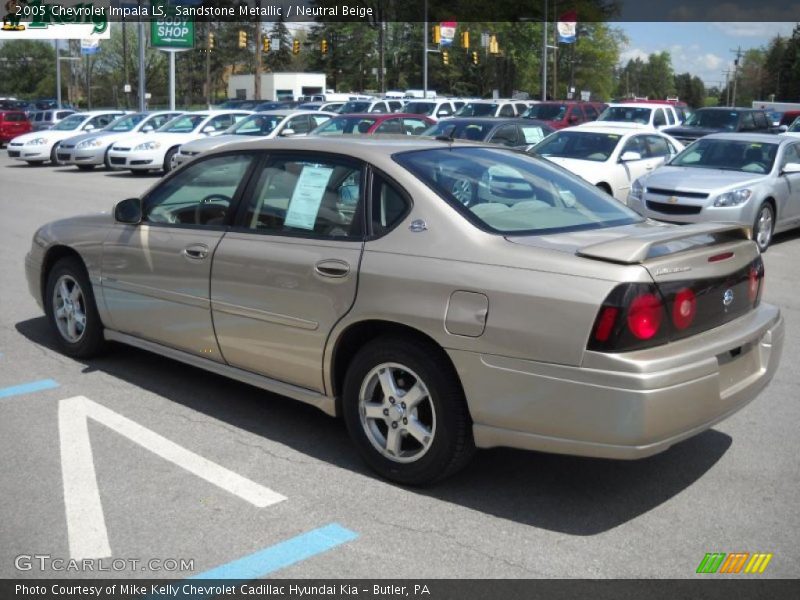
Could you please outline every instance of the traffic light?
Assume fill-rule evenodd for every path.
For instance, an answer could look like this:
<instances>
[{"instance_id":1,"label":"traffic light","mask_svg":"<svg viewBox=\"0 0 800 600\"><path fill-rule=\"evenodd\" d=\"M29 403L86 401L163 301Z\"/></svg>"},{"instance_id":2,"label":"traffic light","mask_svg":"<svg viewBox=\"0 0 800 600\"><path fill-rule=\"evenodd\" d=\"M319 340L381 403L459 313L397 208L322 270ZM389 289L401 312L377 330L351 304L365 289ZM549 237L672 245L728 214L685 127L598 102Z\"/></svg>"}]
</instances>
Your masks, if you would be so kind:
<instances>
[{"instance_id":1,"label":"traffic light","mask_svg":"<svg viewBox=\"0 0 800 600\"><path fill-rule=\"evenodd\" d=\"M465 31L461 33L461 44L462 48L467 49L470 47L469 32Z\"/></svg>"},{"instance_id":2,"label":"traffic light","mask_svg":"<svg viewBox=\"0 0 800 600\"><path fill-rule=\"evenodd\" d=\"M326 39L322 39L320 43L320 48L321 52L323 55L327 54L328 50L328 43Z\"/></svg>"},{"instance_id":3,"label":"traffic light","mask_svg":"<svg viewBox=\"0 0 800 600\"><path fill-rule=\"evenodd\" d=\"M300 52L300 40L298 39L294 39L293 42L293 46L292 50L293 54L298 55Z\"/></svg>"},{"instance_id":4,"label":"traffic light","mask_svg":"<svg viewBox=\"0 0 800 600\"><path fill-rule=\"evenodd\" d=\"M489 53L492 54L498 54L499 52L499 45L497 41L496 35L492 34L490 38L489 47Z\"/></svg>"},{"instance_id":5,"label":"traffic light","mask_svg":"<svg viewBox=\"0 0 800 600\"><path fill-rule=\"evenodd\" d=\"M209 50L214 48L215 44L215 36L213 32L209 32L208 34L207 47Z\"/></svg>"},{"instance_id":6,"label":"traffic light","mask_svg":"<svg viewBox=\"0 0 800 600\"><path fill-rule=\"evenodd\" d=\"M444 65L449 65L449 53L447 50L443 50L442 53L442 60Z\"/></svg>"},{"instance_id":7,"label":"traffic light","mask_svg":"<svg viewBox=\"0 0 800 600\"><path fill-rule=\"evenodd\" d=\"M263 35L262 38L262 48L263 52L269 52L270 50L270 39L267 35Z\"/></svg>"},{"instance_id":8,"label":"traffic light","mask_svg":"<svg viewBox=\"0 0 800 600\"><path fill-rule=\"evenodd\" d=\"M472 61L474 65L478 65L479 63L479 54L477 51L473 51L472 54Z\"/></svg>"},{"instance_id":9,"label":"traffic light","mask_svg":"<svg viewBox=\"0 0 800 600\"><path fill-rule=\"evenodd\" d=\"M439 44L441 41L441 29L440 25L435 25L432 29L432 40L433 44Z\"/></svg>"},{"instance_id":10,"label":"traffic light","mask_svg":"<svg viewBox=\"0 0 800 600\"><path fill-rule=\"evenodd\" d=\"M238 33L238 48L243 49L247 47L247 32L242 30L241 29Z\"/></svg>"}]
</instances>

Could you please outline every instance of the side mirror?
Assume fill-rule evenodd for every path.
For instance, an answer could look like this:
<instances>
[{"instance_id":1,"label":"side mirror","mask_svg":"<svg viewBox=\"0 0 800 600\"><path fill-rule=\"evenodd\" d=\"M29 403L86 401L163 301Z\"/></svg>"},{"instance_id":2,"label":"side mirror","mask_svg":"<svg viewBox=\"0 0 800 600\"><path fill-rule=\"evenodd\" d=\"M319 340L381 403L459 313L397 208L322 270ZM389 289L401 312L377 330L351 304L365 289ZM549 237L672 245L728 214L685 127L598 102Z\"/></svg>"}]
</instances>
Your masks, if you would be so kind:
<instances>
[{"instance_id":1,"label":"side mirror","mask_svg":"<svg viewBox=\"0 0 800 600\"><path fill-rule=\"evenodd\" d=\"M295 130L290 128L286 128L281 131L280 135L286 137L292 136L295 135Z\"/></svg>"},{"instance_id":2,"label":"side mirror","mask_svg":"<svg viewBox=\"0 0 800 600\"><path fill-rule=\"evenodd\" d=\"M782 133L784 133L788 131L789 129L787 125L779 125L778 127L778 131Z\"/></svg>"},{"instance_id":3,"label":"side mirror","mask_svg":"<svg viewBox=\"0 0 800 600\"><path fill-rule=\"evenodd\" d=\"M207 134L208 134L212 133L216 131L215 127L212 125L208 125L202 129L202 133Z\"/></svg>"},{"instance_id":4,"label":"side mirror","mask_svg":"<svg viewBox=\"0 0 800 600\"><path fill-rule=\"evenodd\" d=\"M154 131L154 127L152 125L148 124L143 126L141 132L144 133L148 133Z\"/></svg>"},{"instance_id":5,"label":"side mirror","mask_svg":"<svg viewBox=\"0 0 800 600\"><path fill-rule=\"evenodd\" d=\"M800 163L787 163L782 169L781 174L789 174L800 173Z\"/></svg>"},{"instance_id":6,"label":"side mirror","mask_svg":"<svg viewBox=\"0 0 800 600\"><path fill-rule=\"evenodd\" d=\"M91 124L87 124L83 129L83 130L88 132L91 131L95 130L95 126Z\"/></svg>"},{"instance_id":7,"label":"side mirror","mask_svg":"<svg viewBox=\"0 0 800 600\"><path fill-rule=\"evenodd\" d=\"M575 115L571 115L568 120L569 123L573 124L578 122L578 117Z\"/></svg>"},{"instance_id":8,"label":"side mirror","mask_svg":"<svg viewBox=\"0 0 800 600\"><path fill-rule=\"evenodd\" d=\"M141 222L142 218L142 211L141 200L138 198L131 198L120 201L116 204L114 210L114 218L116 222L127 224L137 224Z\"/></svg>"},{"instance_id":9,"label":"side mirror","mask_svg":"<svg viewBox=\"0 0 800 600\"><path fill-rule=\"evenodd\" d=\"M622 154L623 155L619 158L620 162L625 162L641 160L642 158L641 154L637 152L631 151L627 151Z\"/></svg>"}]
</instances>

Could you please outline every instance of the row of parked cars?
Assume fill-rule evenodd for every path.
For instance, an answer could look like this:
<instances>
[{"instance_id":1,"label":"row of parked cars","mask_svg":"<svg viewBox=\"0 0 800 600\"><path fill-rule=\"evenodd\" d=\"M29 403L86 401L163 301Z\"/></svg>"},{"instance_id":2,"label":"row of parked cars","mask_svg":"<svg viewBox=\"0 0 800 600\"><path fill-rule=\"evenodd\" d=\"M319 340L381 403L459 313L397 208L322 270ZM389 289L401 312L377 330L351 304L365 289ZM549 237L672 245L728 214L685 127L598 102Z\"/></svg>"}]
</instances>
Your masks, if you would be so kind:
<instances>
[{"instance_id":1,"label":"row of parked cars","mask_svg":"<svg viewBox=\"0 0 800 600\"><path fill-rule=\"evenodd\" d=\"M527 107L521 116L456 116L410 112L360 112L341 114L310 107L256 112L234 109L187 112L165 111L134 113L99 111L72 114L48 130L15 136L9 143L8 156L33 164L50 163L72 165L86 171L102 165L109 169L127 169L135 173L167 172L209 151L237 141L311 135L322 137L354 135L424 135L447 141L459 139L498 144L537 154L576 174L641 214L663 221L686 222L727 219L752 226L761 249L766 250L774 233L800 224L800 209L789 176L798 150L799 122L782 137L761 109L707 108L695 111L681 124L681 113L670 103L623 103L604 107L582 102L542 102ZM478 113L488 106L495 115L504 101L472 101L457 110ZM476 200L476 188L460 185L452 193L468 207ZM450 99L407 101L406 111L421 110L420 103L443 107ZM701 138L690 153L684 153L685 147Z\"/></svg>"}]
</instances>

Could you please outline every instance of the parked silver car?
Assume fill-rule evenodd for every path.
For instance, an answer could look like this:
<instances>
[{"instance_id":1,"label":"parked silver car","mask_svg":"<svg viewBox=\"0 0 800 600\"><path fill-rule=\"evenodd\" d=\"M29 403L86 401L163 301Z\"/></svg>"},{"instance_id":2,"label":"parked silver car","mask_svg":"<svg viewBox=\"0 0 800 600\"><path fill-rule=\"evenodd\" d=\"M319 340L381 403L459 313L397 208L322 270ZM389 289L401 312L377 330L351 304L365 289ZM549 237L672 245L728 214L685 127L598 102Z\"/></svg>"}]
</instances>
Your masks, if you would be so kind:
<instances>
[{"instance_id":1,"label":"parked silver car","mask_svg":"<svg viewBox=\"0 0 800 600\"><path fill-rule=\"evenodd\" d=\"M62 163L76 166L82 170L90 170L99 165L104 165L108 170L112 168L109 158L109 152L113 144L120 139L134 133L147 133L159 128L171 119L183 113L175 111L160 111L151 113L147 112L129 114L120 117L101 130L85 133L66 139L59 144L57 154L58 160Z\"/></svg>"},{"instance_id":2,"label":"parked silver car","mask_svg":"<svg viewBox=\"0 0 800 600\"><path fill-rule=\"evenodd\" d=\"M628 205L642 215L664 221L682 223L715 221L734 222L752 228L754 238L763 252L768 247L774 233L800 226L800 140L795 137L760 134L729 133L709 135L694 142L668 163L634 182L628 197Z\"/></svg>"},{"instance_id":3,"label":"parked silver car","mask_svg":"<svg viewBox=\"0 0 800 600\"><path fill-rule=\"evenodd\" d=\"M50 110L34 111L29 117L32 127L32 131L39 131L48 129L62 120L76 112L75 110L67 109L54 109Z\"/></svg>"},{"instance_id":4,"label":"parked silver car","mask_svg":"<svg viewBox=\"0 0 800 600\"><path fill-rule=\"evenodd\" d=\"M58 346L68 355L88 358L114 339L312 404L331 415L342 415L359 452L379 474L402 483L422 485L463 468L475 448L501 446L600 457L629 459L651 455L706 429L743 407L771 380L781 356L785 328L779 309L760 300L764 269L758 249L741 227L728 224L667 225L645 220L603 192L548 161L501 147L433 139L306 138L242 141L206 153L166 176L141 197L122 200L111 214L76 217L47 224L37 231L25 262L29 290L46 313ZM474 187L467 203L455 193Z\"/></svg>"}]
</instances>

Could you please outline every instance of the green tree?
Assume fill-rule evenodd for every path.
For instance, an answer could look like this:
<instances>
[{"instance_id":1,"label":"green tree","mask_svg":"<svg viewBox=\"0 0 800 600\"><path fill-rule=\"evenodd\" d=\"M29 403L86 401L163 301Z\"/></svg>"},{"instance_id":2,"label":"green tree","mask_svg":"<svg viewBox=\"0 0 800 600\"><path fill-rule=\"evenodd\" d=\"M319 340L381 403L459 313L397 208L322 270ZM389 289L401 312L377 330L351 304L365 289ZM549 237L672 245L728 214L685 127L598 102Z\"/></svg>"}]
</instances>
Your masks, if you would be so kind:
<instances>
[{"instance_id":1,"label":"green tree","mask_svg":"<svg viewBox=\"0 0 800 600\"><path fill-rule=\"evenodd\" d=\"M56 92L55 87L55 52L53 46L45 42L30 40L15 40L11 42L7 42L0 46L0 68L4 69L0 89L5 94L28 98L41 97L54 97Z\"/></svg>"},{"instance_id":2,"label":"green tree","mask_svg":"<svg viewBox=\"0 0 800 600\"><path fill-rule=\"evenodd\" d=\"M293 53L292 48L293 40L285 23L282 17L274 23L268 34L274 48L271 47L271 51L265 54L264 58L267 67L270 71L277 72L287 71L292 64L293 60Z\"/></svg>"}]
</instances>

